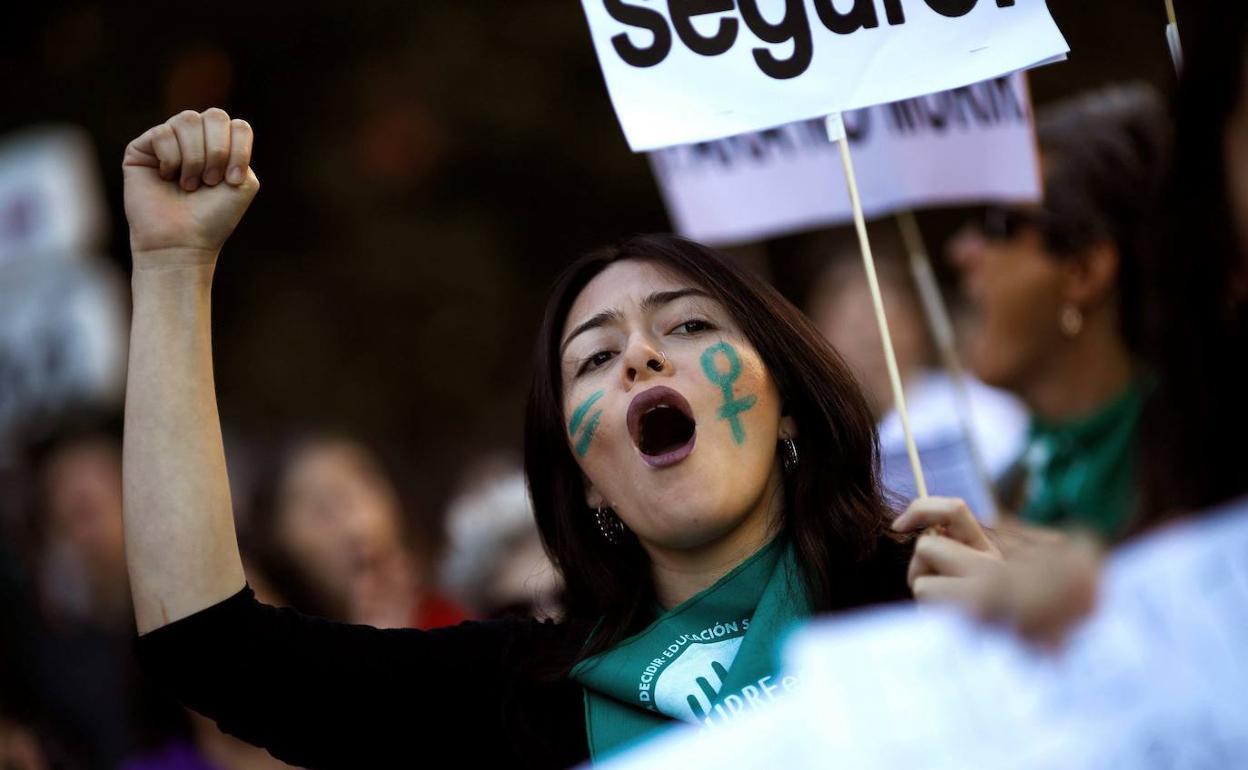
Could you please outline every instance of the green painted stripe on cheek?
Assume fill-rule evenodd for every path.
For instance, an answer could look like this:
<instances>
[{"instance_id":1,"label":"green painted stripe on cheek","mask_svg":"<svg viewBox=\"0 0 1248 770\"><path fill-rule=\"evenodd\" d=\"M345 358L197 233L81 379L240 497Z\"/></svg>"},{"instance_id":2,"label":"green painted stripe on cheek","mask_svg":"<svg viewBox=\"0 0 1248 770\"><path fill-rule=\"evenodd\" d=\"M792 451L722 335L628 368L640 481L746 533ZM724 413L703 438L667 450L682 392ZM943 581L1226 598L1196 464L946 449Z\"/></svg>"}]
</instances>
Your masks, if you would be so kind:
<instances>
[{"instance_id":1,"label":"green painted stripe on cheek","mask_svg":"<svg viewBox=\"0 0 1248 770\"><path fill-rule=\"evenodd\" d=\"M575 410L569 424L569 433L573 435L576 433L581 423L593 405L605 395L605 391L600 390L594 393Z\"/></svg>"},{"instance_id":2,"label":"green painted stripe on cheek","mask_svg":"<svg viewBox=\"0 0 1248 770\"><path fill-rule=\"evenodd\" d=\"M575 450L578 457L583 457L587 454L603 413L600 409L592 415L587 423L581 437L576 443Z\"/></svg>"}]
</instances>

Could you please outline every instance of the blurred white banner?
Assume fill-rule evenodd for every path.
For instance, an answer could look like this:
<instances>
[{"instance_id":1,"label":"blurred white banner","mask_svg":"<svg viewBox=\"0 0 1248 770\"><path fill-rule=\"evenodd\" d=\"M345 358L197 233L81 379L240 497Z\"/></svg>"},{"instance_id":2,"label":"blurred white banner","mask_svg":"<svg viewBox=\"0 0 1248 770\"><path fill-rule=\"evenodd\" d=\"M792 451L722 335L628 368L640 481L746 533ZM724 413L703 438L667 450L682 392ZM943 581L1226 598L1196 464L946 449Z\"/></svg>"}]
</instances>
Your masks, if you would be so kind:
<instances>
[{"instance_id":1,"label":"blurred white banner","mask_svg":"<svg viewBox=\"0 0 1248 770\"><path fill-rule=\"evenodd\" d=\"M1008 74L1062 57L1070 50L1041 0L699 0L581 0L611 97L630 146L636 152L733 136L830 114L944 91Z\"/></svg>"},{"instance_id":2,"label":"blurred white banner","mask_svg":"<svg viewBox=\"0 0 1248 770\"><path fill-rule=\"evenodd\" d=\"M1038 200L1042 194L1030 101L1024 74L1016 74L964 88L845 114L866 216L873 217L926 206ZM651 162L677 233L712 246L732 245L850 221L852 213L837 146L828 141L820 119L711 142L667 148L651 154Z\"/></svg>"}]
</instances>

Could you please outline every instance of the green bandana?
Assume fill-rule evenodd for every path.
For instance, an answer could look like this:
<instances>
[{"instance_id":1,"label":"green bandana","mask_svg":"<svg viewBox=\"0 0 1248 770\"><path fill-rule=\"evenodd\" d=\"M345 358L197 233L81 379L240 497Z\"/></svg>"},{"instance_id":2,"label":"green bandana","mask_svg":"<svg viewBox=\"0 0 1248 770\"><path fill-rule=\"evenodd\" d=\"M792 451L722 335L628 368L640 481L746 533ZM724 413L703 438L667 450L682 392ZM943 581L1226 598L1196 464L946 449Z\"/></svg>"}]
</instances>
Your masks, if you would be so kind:
<instances>
[{"instance_id":1,"label":"green bandana","mask_svg":"<svg viewBox=\"0 0 1248 770\"><path fill-rule=\"evenodd\" d=\"M1024 521L1043 526L1085 528L1111 540L1121 535L1133 510L1135 499L1134 445L1145 396L1145 387L1134 382L1124 393L1093 414L1081 419L1059 422L1033 420L1024 462L1028 478L1026 498L1021 514Z\"/></svg>"},{"instance_id":2,"label":"green bandana","mask_svg":"<svg viewBox=\"0 0 1248 770\"><path fill-rule=\"evenodd\" d=\"M779 643L786 632L811 614L792 548L785 538L778 537L714 584L677 607L663 613L649 627L610 650L580 662L572 671L572 678L584 686L587 729L591 753L595 760L634 743L675 720L714 726L771 701L795 687L797 681L791 677L777 678Z\"/></svg>"}]
</instances>

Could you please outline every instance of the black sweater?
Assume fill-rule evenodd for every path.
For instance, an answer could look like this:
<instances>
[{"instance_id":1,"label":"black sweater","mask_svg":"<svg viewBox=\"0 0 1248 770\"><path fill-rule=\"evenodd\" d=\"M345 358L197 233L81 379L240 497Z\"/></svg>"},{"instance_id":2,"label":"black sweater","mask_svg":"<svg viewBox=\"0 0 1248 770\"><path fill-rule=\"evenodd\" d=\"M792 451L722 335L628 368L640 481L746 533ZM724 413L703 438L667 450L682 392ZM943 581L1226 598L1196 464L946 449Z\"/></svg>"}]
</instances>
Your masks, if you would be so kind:
<instances>
[{"instance_id":1,"label":"black sweater","mask_svg":"<svg viewBox=\"0 0 1248 770\"><path fill-rule=\"evenodd\" d=\"M439 630L382 630L313 618L289 609L262 605L248 587L225 601L138 638L137 651L148 673L189 707L215 720L223 731L265 748L281 760L308 768L441 767L446 756L462 767L567 768L589 759L582 690L574 681L535 675L548 651L580 647L565 626L529 620L470 622ZM912 546L888 542L846 584L837 604L844 609L909 597L904 577Z\"/></svg>"},{"instance_id":2,"label":"black sweater","mask_svg":"<svg viewBox=\"0 0 1248 770\"><path fill-rule=\"evenodd\" d=\"M191 708L215 720L223 731L265 748L281 760L306 768L441 767L442 757L455 756L457 766L568 768L589 758L581 687L571 680L543 681L529 673L537 653L545 646L564 642L561 626L529 620L470 622L440 630L383 630L328 621L259 603L249 587L227 600L138 638L137 651L147 672Z\"/></svg>"}]
</instances>

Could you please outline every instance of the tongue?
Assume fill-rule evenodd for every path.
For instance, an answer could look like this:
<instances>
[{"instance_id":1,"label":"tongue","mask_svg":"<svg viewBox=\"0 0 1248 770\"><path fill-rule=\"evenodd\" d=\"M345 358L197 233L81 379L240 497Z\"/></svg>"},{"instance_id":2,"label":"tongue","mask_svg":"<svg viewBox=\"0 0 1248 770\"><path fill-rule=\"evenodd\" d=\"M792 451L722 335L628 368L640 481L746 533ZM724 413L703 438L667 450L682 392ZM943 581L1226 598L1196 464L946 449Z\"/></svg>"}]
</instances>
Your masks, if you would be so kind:
<instances>
[{"instance_id":1,"label":"tongue","mask_svg":"<svg viewBox=\"0 0 1248 770\"><path fill-rule=\"evenodd\" d=\"M651 456L663 455L684 445L692 437L694 425L680 410L666 406L659 406L642 417L639 446L642 453Z\"/></svg>"}]
</instances>

